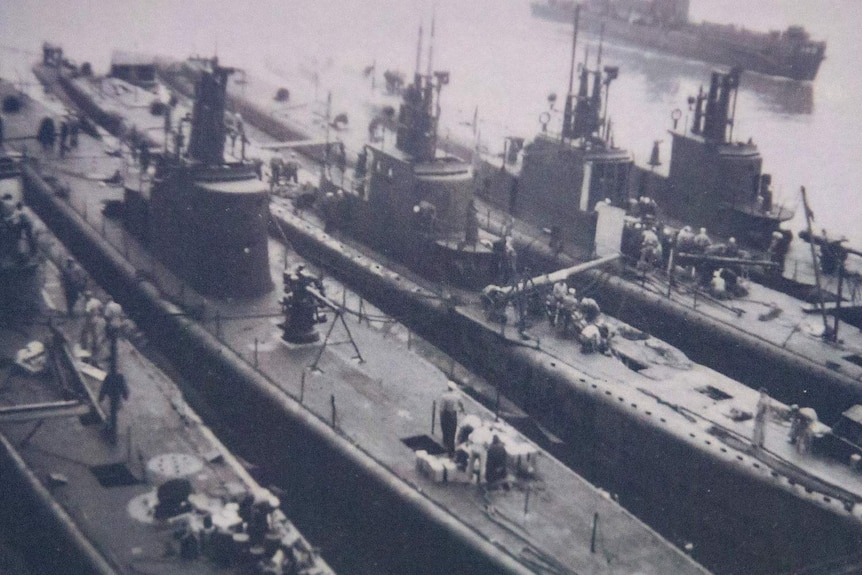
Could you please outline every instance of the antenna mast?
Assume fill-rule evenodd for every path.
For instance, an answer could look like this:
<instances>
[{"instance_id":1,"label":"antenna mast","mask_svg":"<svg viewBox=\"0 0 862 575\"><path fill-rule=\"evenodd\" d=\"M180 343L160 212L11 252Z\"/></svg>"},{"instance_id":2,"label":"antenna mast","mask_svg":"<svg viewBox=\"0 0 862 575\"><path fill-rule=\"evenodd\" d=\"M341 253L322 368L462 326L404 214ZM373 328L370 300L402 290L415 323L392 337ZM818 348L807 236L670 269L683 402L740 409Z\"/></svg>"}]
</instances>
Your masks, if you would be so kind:
<instances>
[{"instance_id":1,"label":"antenna mast","mask_svg":"<svg viewBox=\"0 0 862 575\"><path fill-rule=\"evenodd\" d=\"M436 13L432 12L432 17L430 33L429 38L429 51L428 55L426 75L430 77L433 72L433 51L434 47L435 25L435 14Z\"/></svg>"},{"instance_id":2,"label":"antenna mast","mask_svg":"<svg viewBox=\"0 0 862 575\"><path fill-rule=\"evenodd\" d=\"M421 22L419 26L418 37L415 66L415 75L419 75L420 71L421 59L422 46L423 38L423 28Z\"/></svg>"},{"instance_id":3,"label":"antenna mast","mask_svg":"<svg viewBox=\"0 0 862 575\"><path fill-rule=\"evenodd\" d=\"M578 34L579 22L580 5L579 3L575 5L573 28L573 36L571 56L570 71L568 90L568 94L571 94L573 90L573 83L575 67L577 38Z\"/></svg>"}]
</instances>

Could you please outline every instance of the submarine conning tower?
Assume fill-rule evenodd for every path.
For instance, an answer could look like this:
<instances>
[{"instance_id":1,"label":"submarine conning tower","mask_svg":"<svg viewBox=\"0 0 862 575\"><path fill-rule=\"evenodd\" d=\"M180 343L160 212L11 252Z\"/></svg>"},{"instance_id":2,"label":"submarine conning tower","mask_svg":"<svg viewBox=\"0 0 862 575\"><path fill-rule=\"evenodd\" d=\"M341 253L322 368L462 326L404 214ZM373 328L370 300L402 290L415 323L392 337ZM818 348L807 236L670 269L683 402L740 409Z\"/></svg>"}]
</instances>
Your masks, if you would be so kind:
<instances>
[{"instance_id":1,"label":"submarine conning tower","mask_svg":"<svg viewBox=\"0 0 862 575\"><path fill-rule=\"evenodd\" d=\"M542 130L524 149L519 181L512 183L509 192L509 212L541 227L559 229L564 239L589 248L594 242L596 204L605 200L623 208L628 202L628 183L633 161L629 151L614 146L606 106L610 84L618 77L619 69L615 66L601 66L600 51L593 69L585 62L580 68L578 92L571 90L574 76L574 49L573 45L572 71L559 134L548 130L550 112L543 114Z\"/></svg>"},{"instance_id":2,"label":"submarine conning tower","mask_svg":"<svg viewBox=\"0 0 862 575\"><path fill-rule=\"evenodd\" d=\"M772 194L762 186L762 158L754 142L732 142L734 122L733 111L739 85L741 70L735 69L727 73L713 71L707 94L701 89L697 96L688 99L693 116L690 132L671 131L672 149L668 180L665 189L657 193L659 204L670 213L692 224L707 225L731 220L730 212L763 211L763 224L773 225L768 220L770 206L759 205L761 194ZM726 229L729 233L745 232L741 230Z\"/></svg>"},{"instance_id":3,"label":"submarine conning tower","mask_svg":"<svg viewBox=\"0 0 862 575\"><path fill-rule=\"evenodd\" d=\"M463 237L467 226L469 206L473 198L473 180L471 166L462 159L437 151L437 127L440 110L439 100L442 87L448 83L448 73L440 71L423 75L417 73L412 84L405 89L400 107L395 149L385 149L381 146L368 146L373 155L368 198L379 224L384 226L392 236L390 249L414 250L408 245L420 230L427 240ZM401 243L400 237L407 240L407 244Z\"/></svg>"},{"instance_id":4,"label":"submarine conning tower","mask_svg":"<svg viewBox=\"0 0 862 575\"><path fill-rule=\"evenodd\" d=\"M173 150L167 150L158 164L148 200L147 233L154 252L168 267L203 295L223 297L252 297L268 292L273 286L269 267L268 242L269 195L266 187L256 173L253 164L242 159L228 162L224 158L224 117L227 80L233 69L221 67L215 58L204 67L196 87L192 117L179 121L173 132ZM191 127L188 146L184 147L183 126L189 120Z\"/></svg>"}]
</instances>

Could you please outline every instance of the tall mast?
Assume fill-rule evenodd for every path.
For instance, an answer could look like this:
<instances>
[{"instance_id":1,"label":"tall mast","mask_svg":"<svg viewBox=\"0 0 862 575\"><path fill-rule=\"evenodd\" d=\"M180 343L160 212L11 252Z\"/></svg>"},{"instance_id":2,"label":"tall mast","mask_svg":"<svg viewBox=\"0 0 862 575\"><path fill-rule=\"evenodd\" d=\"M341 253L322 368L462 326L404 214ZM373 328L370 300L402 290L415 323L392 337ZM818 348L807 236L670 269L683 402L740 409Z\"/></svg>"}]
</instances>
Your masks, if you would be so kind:
<instances>
[{"instance_id":1,"label":"tall mast","mask_svg":"<svg viewBox=\"0 0 862 575\"><path fill-rule=\"evenodd\" d=\"M429 38L429 51L428 55L426 75L430 77L433 72L433 50L434 46L435 26L435 14L436 13L432 12L432 17L430 33Z\"/></svg>"},{"instance_id":2,"label":"tall mast","mask_svg":"<svg viewBox=\"0 0 862 575\"><path fill-rule=\"evenodd\" d=\"M419 76L420 70L423 35L422 23L421 22L419 26L417 47L415 65L415 75Z\"/></svg>"},{"instance_id":3,"label":"tall mast","mask_svg":"<svg viewBox=\"0 0 862 575\"><path fill-rule=\"evenodd\" d=\"M570 74L567 94L571 94L573 90L573 83L575 67L576 53L577 40L579 24L579 19L580 5L579 3L575 5L573 28L573 34L570 69Z\"/></svg>"},{"instance_id":4,"label":"tall mast","mask_svg":"<svg viewBox=\"0 0 862 575\"><path fill-rule=\"evenodd\" d=\"M600 38L598 51L597 58L597 73L601 68L602 57L603 47L603 41L605 29L605 24L602 22L600 30Z\"/></svg>"}]
</instances>

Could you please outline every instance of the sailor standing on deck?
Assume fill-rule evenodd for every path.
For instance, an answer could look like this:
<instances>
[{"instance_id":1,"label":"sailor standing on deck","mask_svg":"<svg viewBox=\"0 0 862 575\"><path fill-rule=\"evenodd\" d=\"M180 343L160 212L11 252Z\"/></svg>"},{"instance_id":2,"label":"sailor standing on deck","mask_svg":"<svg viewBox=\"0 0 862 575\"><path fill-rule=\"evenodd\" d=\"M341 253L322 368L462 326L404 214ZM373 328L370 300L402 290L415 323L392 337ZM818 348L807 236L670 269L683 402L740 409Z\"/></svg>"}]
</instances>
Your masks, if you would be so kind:
<instances>
[{"instance_id":1,"label":"sailor standing on deck","mask_svg":"<svg viewBox=\"0 0 862 575\"><path fill-rule=\"evenodd\" d=\"M763 448L765 441L765 429L770 410L770 399L765 388L759 388L760 395L758 401L754 418L754 422L753 443L755 448Z\"/></svg>"},{"instance_id":2,"label":"sailor standing on deck","mask_svg":"<svg viewBox=\"0 0 862 575\"><path fill-rule=\"evenodd\" d=\"M119 334L123 321L123 310L121 305L115 301L112 296L108 295L104 308L103 316L105 321L105 331L107 339L113 343L116 338Z\"/></svg>"},{"instance_id":3,"label":"sailor standing on deck","mask_svg":"<svg viewBox=\"0 0 862 575\"><path fill-rule=\"evenodd\" d=\"M440 424L443 437L443 442L449 456L452 457L455 451L455 434L457 426L458 412L464 413L465 409L455 382L450 380L447 384L447 391L443 393L439 400L440 406Z\"/></svg>"},{"instance_id":4,"label":"sailor standing on deck","mask_svg":"<svg viewBox=\"0 0 862 575\"><path fill-rule=\"evenodd\" d=\"M490 488L495 488L501 484L507 478L507 452L503 443L500 439L498 435L494 435L491 445L487 449L485 468L485 480Z\"/></svg>"},{"instance_id":5,"label":"sailor standing on deck","mask_svg":"<svg viewBox=\"0 0 862 575\"><path fill-rule=\"evenodd\" d=\"M90 353L90 362L94 365L98 365L98 357L102 349L105 319L102 317L103 307L102 302L88 291L85 295L85 318L79 341L80 347Z\"/></svg>"},{"instance_id":6,"label":"sailor standing on deck","mask_svg":"<svg viewBox=\"0 0 862 575\"><path fill-rule=\"evenodd\" d=\"M61 282L66 300L67 310L68 317L74 317L74 307L80 295L86 288L86 276L83 270L72 258L68 258L66 264L61 274Z\"/></svg>"},{"instance_id":7,"label":"sailor standing on deck","mask_svg":"<svg viewBox=\"0 0 862 575\"><path fill-rule=\"evenodd\" d=\"M113 444L117 443L118 414L122 400L129 398L129 389L124 376L118 372L117 367L116 354L112 354L109 374L105 378L99 393L99 402L103 401L105 397L108 397L110 402L110 417L106 431L107 431L109 441Z\"/></svg>"}]
</instances>

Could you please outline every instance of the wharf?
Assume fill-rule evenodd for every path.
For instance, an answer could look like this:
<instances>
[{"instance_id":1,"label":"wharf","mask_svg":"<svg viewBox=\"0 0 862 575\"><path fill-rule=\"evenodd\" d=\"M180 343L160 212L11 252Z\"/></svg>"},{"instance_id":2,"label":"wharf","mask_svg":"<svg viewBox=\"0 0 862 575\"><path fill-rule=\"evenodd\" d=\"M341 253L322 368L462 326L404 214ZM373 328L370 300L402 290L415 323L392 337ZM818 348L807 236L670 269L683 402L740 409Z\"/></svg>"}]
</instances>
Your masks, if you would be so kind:
<instances>
[{"instance_id":1,"label":"wharf","mask_svg":"<svg viewBox=\"0 0 862 575\"><path fill-rule=\"evenodd\" d=\"M177 385L129 342L121 338L118 344L118 365L131 391L120 412L117 442L107 441L101 411L86 400L64 412L58 408L24 409L28 406L70 402L55 378L42 373L30 374L13 362L17 352L33 341L52 342L51 323L62 335L70 359L83 325L80 308L76 318L67 318L60 275L54 262L64 262L68 253L41 224L38 235L42 250L52 258L42 262L44 313L31 323L0 326L0 357L4 358L0 374L0 470L3 480L4 528L15 534L35 572L205 574L250 572L251 561L221 562L209 548L195 559L182 552L177 533L209 512L218 528L236 528L238 503L247 495L279 504L274 495L259 485L186 403ZM275 542L296 559L297 572L312 575L332 574L330 567L280 510L269 514ZM168 521L153 518L158 487L170 479L187 479L193 488L194 511ZM79 381L87 387L91 398L98 398L105 372L72 360ZM93 291L102 298L103 294L90 282Z\"/></svg>"},{"instance_id":2,"label":"wharf","mask_svg":"<svg viewBox=\"0 0 862 575\"><path fill-rule=\"evenodd\" d=\"M203 300L182 286L115 223L102 217L101 202L116 198L120 191L104 185L96 174L110 174L120 163L103 154L102 145L84 138L78 152L63 159L39 153L39 165L46 175L56 174L69 194L66 202L48 197L34 170L27 170L30 193L52 222L76 240L71 243L95 263L94 273L112 277L129 299L129 313L148 307L139 292L153 288L147 280L137 288L127 285L136 272L162 287L162 296L203 314L193 326L178 307L171 316L150 313L136 319L181 367L203 370L198 386L213 408L234 418L224 424L245 427L260 452L283 460L283 446L305 444L305 451L289 458L292 465L284 474L297 490L313 481L321 497L345 502L353 511L337 513L326 504L315 512L334 514L333 522L368 538L379 528L368 523L366 511L380 492L393 493L382 530L403 531L396 539L387 540L388 552L409 557L411 572L437 572L440 568L476 572L541 572L548 569L535 562L550 562L563 572L704 573L702 568L606 496L544 452L540 455L539 478L518 480L512 490L487 492L470 484L432 482L417 470L415 453L402 440L426 437L433 444L440 436L431 434L434 401L444 389L447 376L412 350L410 333L366 304L365 322L345 318L364 361L359 364L348 346L287 346L280 343L279 316L281 294L277 290L258 299L238 301ZM362 299L327 279L327 296L359 314ZM270 249L272 270L275 276L299 261L272 244ZM7 122L7 135L33 130L39 117L11 117ZM467 411L489 421L494 415L465 396ZM425 565L415 563L436 553L442 554ZM250 420L248 409L259 409L256 421ZM169 335L186 332L182 344ZM226 371L248 374L245 378L230 377ZM120 254L126 263L108 266ZM274 404L280 405L282 422L276 418ZM308 369L319 353L318 370ZM344 338L343 324L336 325L337 335ZM209 356L196 353L201 349L213 350Z\"/></svg>"}]
</instances>

